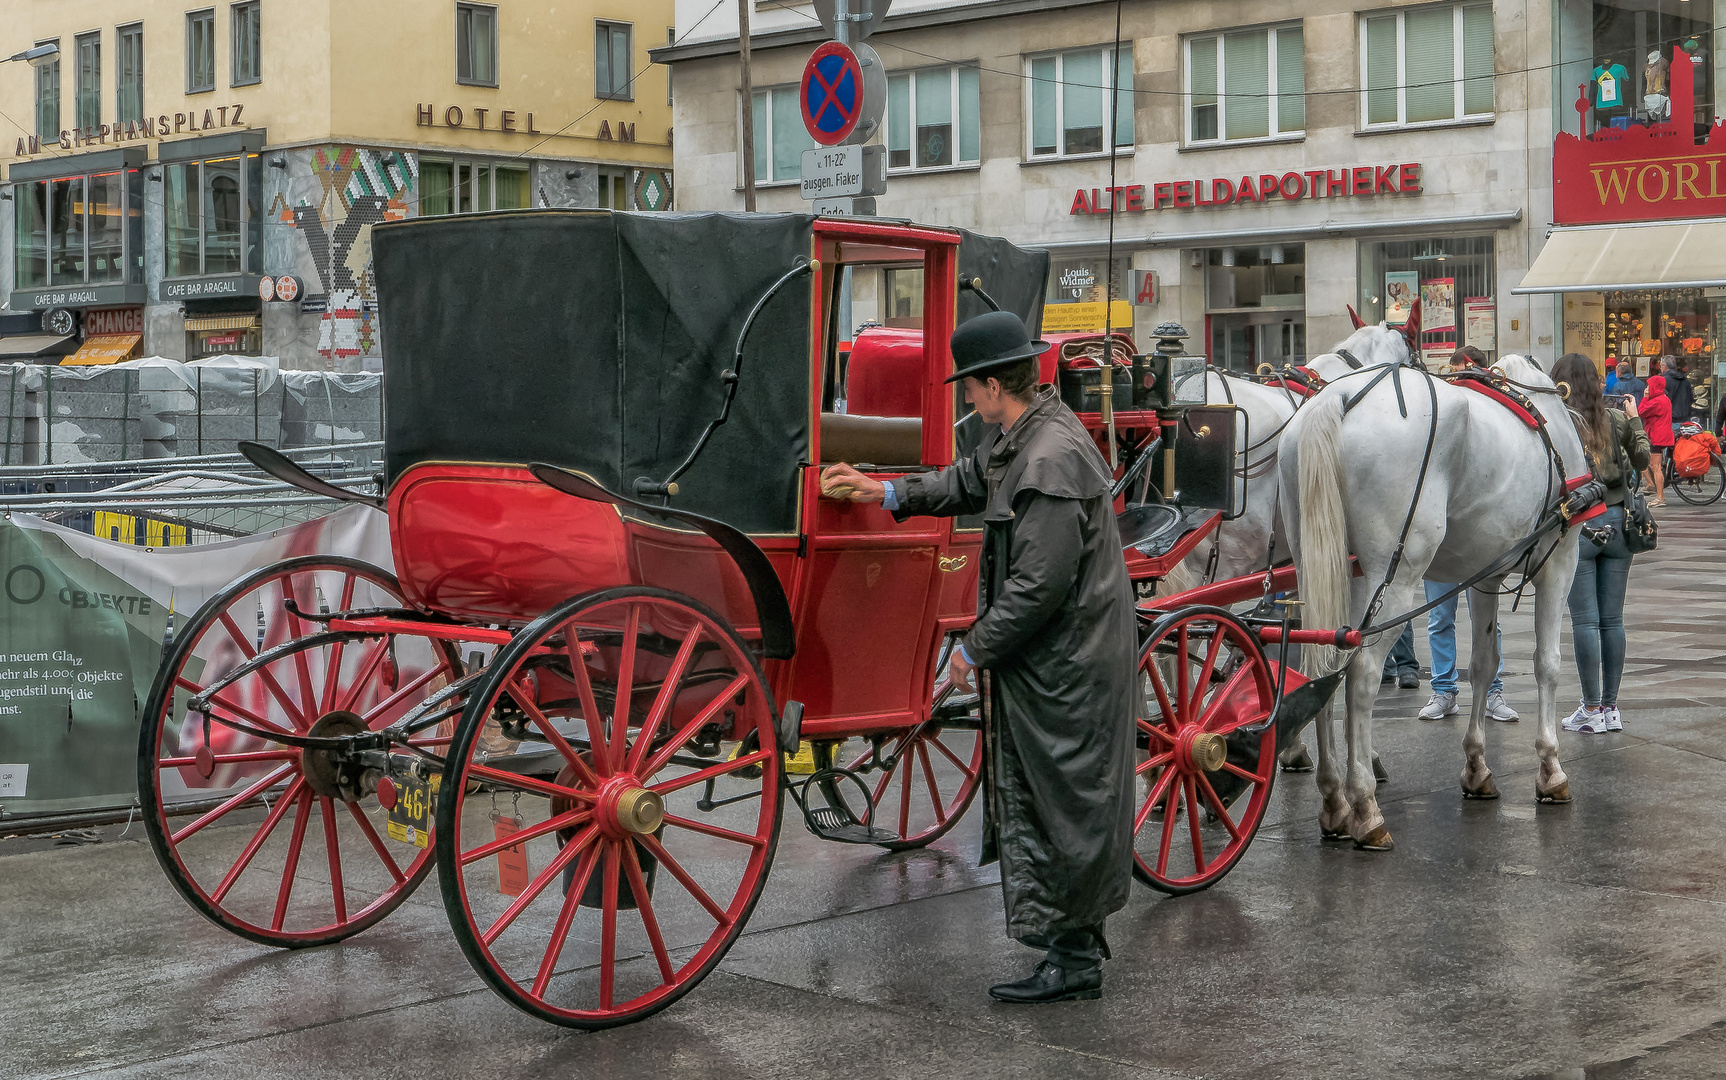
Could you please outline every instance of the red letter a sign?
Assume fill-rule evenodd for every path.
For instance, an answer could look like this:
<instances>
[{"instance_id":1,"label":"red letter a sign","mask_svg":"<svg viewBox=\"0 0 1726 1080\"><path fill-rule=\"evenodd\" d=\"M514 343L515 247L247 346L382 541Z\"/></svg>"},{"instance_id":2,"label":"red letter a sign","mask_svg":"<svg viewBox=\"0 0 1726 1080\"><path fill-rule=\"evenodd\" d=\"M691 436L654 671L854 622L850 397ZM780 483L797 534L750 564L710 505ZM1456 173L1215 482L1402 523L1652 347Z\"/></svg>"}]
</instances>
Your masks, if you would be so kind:
<instances>
[{"instance_id":1,"label":"red letter a sign","mask_svg":"<svg viewBox=\"0 0 1726 1080\"><path fill-rule=\"evenodd\" d=\"M1070 215L1089 214L1093 212L1086 195L1085 189L1080 188L1076 190L1074 201L1070 210Z\"/></svg>"},{"instance_id":2,"label":"red letter a sign","mask_svg":"<svg viewBox=\"0 0 1726 1080\"><path fill-rule=\"evenodd\" d=\"M1150 305L1155 303L1155 278L1153 273L1149 271L1144 271L1134 301L1135 305Z\"/></svg>"}]
</instances>

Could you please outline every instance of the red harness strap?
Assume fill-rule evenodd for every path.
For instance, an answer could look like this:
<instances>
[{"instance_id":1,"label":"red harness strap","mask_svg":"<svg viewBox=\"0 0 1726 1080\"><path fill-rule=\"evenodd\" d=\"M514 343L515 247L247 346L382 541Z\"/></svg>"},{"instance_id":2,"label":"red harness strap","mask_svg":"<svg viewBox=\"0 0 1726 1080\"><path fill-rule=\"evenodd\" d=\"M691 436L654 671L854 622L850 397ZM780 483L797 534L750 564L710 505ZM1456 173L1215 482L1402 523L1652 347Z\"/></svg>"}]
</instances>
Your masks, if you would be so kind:
<instances>
[{"instance_id":1,"label":"red harness strap","mask_svg":"<svg viewBox=\"0 0 1726 1080\"><path fill-rule=\"evenodd\" d=\"M1266 385L1278 386L1304 399L1312 396L1315 391L1310 387L1285 378L1279 378Z\"/></svg>"},{"instance_id":2,"label":"red harness strap","mask_svg":"<svg viewBox=\"0 0 1726 1080\"><path fill-rule=\"evenodd\" d=\"M1500 403L1519 419L1532 429L1539 429L1539 420L1520 403L1500 390L1480 380L1472 378L1459 378L1453 380L1453 385L1457 385L1482 394Z\"/></svg>"}]
</instances>

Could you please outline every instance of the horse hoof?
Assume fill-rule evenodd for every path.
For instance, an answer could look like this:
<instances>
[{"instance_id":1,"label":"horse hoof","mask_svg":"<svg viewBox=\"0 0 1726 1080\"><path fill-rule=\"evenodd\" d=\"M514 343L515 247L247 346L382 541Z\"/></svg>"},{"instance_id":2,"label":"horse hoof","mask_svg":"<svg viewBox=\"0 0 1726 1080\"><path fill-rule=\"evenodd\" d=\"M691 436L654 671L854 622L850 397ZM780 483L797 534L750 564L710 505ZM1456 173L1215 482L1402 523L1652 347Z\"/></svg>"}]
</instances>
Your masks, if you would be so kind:
<instances>
[{"instance_id":1,"label":"horse hoof","mask_svg":"<svg viewBox=\"0 0 1726 1080\"><path fill-rule=\"evenodd\" d=\"M1568 781L1564 781L1549 792L1541 792L1537 785L1537 802L1545 804L1569 804L1573 799Z\"/></svg>"},{"instance_id":2,"label":"horse hoof","mask_svg":"<svg viewBox=\"0 0 1726 1080\"><path fill-rule=\"evenodd\" d=\"M1478 786L1471 790L1465 783L1462 787L1464 798L1472 800L1495 800L1501 796L1491 775L1489 773Z\"/></svg>"},{"instance_id":3,"label":"horse hoof","mask_svg":"<svg viewBox=\"0 0 1726 1080\"><path fill-rule=\"evenodd\" d=\"M1357 850L1380 852L1389 851L1394 848L1394 842L1387 827L1381 824L1362 838L1355 840L1355 846Z\"/></svg>"},{"instance_id":4,"label":"horse hoof","mask_svg":"<svg viewBox=\"0 0 1726 1080\"><path fill-rule=\"evenodd\" d=\"M1314 771L1314 762L1308 750L1303 744L1285 760L1280 763L1281 771L1289 773L1305 773Z\"/></svg>"},{"instance_id":5,"label":"horse hoof","mask_svg":"<svg viewBox=\"0 0 1726 1080\"><path fill-rule=\"evenodd\" d=\"M1372 760L1372 766L1376 784L1382 784L1387 783L1389 779L1388 773L1385 769L1379 757L1375 755Z\"/></svg>"},{"instance_id":6,"label":"horse hoof","mask_svg":"<svg viewBox=\"0 0 1726 1080\"><path fill-rule=\"evenodd\" d=\"M1321 840L1327 842L1345 841L1352 840L1352 835L1346 826L1339 829L1328 829L1321 826Z\"/></svg>"}]
</instances>

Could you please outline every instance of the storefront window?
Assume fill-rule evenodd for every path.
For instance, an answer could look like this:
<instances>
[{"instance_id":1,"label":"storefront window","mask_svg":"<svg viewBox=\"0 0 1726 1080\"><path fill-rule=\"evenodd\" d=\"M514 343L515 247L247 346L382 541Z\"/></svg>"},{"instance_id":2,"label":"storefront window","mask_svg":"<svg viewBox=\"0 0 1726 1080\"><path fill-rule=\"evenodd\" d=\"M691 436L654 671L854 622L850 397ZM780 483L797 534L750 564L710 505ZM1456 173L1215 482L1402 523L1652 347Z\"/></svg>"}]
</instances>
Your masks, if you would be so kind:
<instances>
[{"instance_id":1,"label":"storefront window","mask_svg":"<svg viewBox=\"0 0 1726 1080\"><path fill-rule=\"evenodd\" d=\"M530 206L528 172L526 167L467 161L422 159L420 178L420 216L439 216L509 209L520 209Z\"/></svg>"},{"instance_id":2,"label":"storefront window","mask_svg":"<svg viewBox=\"0 0 1726 1080\"><path fill-rule=\"evenodd\" d=\"M1208 353L1212 364L1235 371L1253 371L1265 362L1280 367L1306 358L1304 245L1276 244L1263 246L1215 248L1204 251Z\"/></svg>"},{"instance_id":3,"label":"storefront window","mask_svg":"<svg viewBox=\"0 0 1726 1080\"><path fill-rule=\"evenodd\" d=\"M127 169L103 173L21 182L14 184L16 281L17 288L35 288L52 285L142 284L142 178L139 170Z\"/></svg>"},{"instance_id":4,"label":"storefront window","mask_svg":"<svg viewBox=\"0 0 1726 1080\"><path fill-rule=\"evenodd\" d=\"M170 278L258 272L261 261L262 169L259 155L251 154L196 162L174 162L163 166L166 276Z\"/></svg>"},{"instance_id":5,"label":"storefront window","mask_svg":"<svg viewBox=\"0 0 1726 1080\"><path fill-rule=\"evenodd\" d=\"M1692 65L1696 133L1700 138L1715 119L1715 104L1721 73L1715 53L1715 0L1651 3L1646 0L1562 0L1556 6L1559 46L1562 63L1560 74L1561 99L1568 105L1574 102L1580 85L1589 105L1584 134L1601 128L1638 126L1675 120L1670 114L1670 68L1675 50L1681 50ZM1555 111L1558 129L1575 132L1579 117L1573 107Z\"/></svg>"},{"instance_id":6,"label":"storefront window","mask_svg":"<svg viewBox=\"0 0 1726 1080\"><path fill-rule=\"evenodd\" d=\"M1472 344L1492 356L1496 356L1496 269L1493 237L1479 237L1403 240L1360 244L1358 312L1366 322L1387 321L1396 326L1405 325L1418 300L1422 360L1441 367L1456 348Z\"/></svg>"}]
</instances>

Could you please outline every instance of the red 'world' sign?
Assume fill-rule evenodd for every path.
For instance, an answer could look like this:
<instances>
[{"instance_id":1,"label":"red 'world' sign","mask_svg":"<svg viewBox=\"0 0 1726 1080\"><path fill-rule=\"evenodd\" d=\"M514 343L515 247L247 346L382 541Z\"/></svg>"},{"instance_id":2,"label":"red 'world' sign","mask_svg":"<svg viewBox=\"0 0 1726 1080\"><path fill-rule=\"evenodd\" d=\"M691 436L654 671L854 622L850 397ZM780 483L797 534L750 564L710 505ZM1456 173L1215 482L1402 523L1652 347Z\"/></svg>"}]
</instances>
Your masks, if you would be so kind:
<instances>
[{"instance_id":1,"label":"red 'world' sign","mask_svg":"<svg viewBox=\"0 0 1726 1080\"><path fill-rule=\"evenodd\" d=\"M1704 144L1698 146L1693 123L1694 66L1685 52L1674 48L1670 71L1670 116L1683 118L1681 122L1598 130L1586 138L1561 132L1554 143L1554 222L1558 224L1596 224L1726 215L1726 126L1717 123L1708 130ZM1590 106L1585 93L1575 104L1585 122Z\"/></svg>"}]
</instances>

